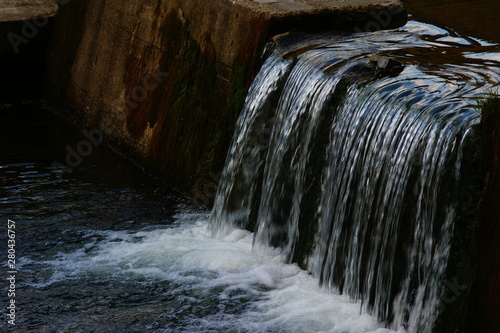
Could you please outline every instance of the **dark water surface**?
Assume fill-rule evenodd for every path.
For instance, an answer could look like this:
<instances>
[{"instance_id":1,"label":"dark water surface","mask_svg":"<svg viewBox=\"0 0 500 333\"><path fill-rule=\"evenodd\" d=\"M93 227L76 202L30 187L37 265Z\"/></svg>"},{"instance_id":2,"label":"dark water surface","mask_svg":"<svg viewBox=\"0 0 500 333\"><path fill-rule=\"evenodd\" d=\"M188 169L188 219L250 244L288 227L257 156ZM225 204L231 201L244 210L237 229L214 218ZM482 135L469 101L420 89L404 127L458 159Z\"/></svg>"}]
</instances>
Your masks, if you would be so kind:
<instances>
[{"instance_id":1,"label":"dark water surface","mask_svg":"<svg viewBox=\"0 0 500 333\"><path fill-rule=\"evenodd\" d=\"M3 229L0 235L2 250L0 256L3 269L6 262L6 228L8 219L16 221L16 262L19 273L17 283L17 331L91 331L102 332L124 326L133 332L135 323L153 320L158 314L167 310L169 303L157 303L157 312L147 311L139 316L128 313L125 309L134 309L134 313L140 310L141 304L148 304L160 295L164 285L145 284L140 280L118 280L89 277L58 280L53 265L47 263L59 256L79 250L89 252L101 241L106 238L106 231L124 231L131 232L147 228L152 229L170 226L178 204L187 201L145 175L137 168L102 146L93 148L92 154L85 157L73 173L58 177L58 170L51 166L55 160L64 163L67 153L65 147L69 145L74 148L85 138L78 131L37 106L16 107L3 107L0 111L0 211ZM5 313L5 295L2 295L2 313ZM5 328L3 317L1 326Z\"/></svg>"},{"instance_id":2,"label":"dark water surface","mask_svg":"<svg viewBox=\"0 0 500 333\"><path fill-rule=\"evenodd\" d=\"M460 34L484 39L491 42L500 42L500 22L499 18L500 10L500 1L496 0L402 0L412 18L412 19L437 25L444 28L448 28Z\"/></svg>"}]
</instances>

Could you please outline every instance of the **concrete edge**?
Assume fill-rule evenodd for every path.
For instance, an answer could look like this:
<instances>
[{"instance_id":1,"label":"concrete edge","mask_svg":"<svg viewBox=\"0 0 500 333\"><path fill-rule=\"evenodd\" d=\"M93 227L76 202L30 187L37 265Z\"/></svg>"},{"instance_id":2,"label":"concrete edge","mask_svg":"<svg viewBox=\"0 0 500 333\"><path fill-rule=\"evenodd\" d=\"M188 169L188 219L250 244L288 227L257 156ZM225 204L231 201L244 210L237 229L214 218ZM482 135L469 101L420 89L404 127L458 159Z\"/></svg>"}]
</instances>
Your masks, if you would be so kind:
<instances>
[{"instance_id":1,"label":"concrete edge","mask_svg":"<svg viewBox=\"0 0 500 333\"><path fill-rule=\"evenodd\" d=\"M229 0L232 4L245 10L261 15L270 22L270 35L291 31L352 30L359 32L364 32L396 28L404 25L407 21L407 15L406 8L400 0L302 0L267 0ZM296 4L307 4L307 8Z\"/></svg>"},{"instance_id":2,"label":"concrete edge","mask_svg":"<svg viewBox=\"0 0 500 333\"><path fill-rule=\"evenodd\" d=\"M247 8L255 12L262 13L270 18L288 16L302 15L307 14L334 13L340 11L344 11L374 9L380 9L392 7L397 7L404 11L404 6L400 0L229 0L233 5Z\"/></svg>"},{"instance_id":3,"label":"concrete edge","mask_svg":"<svg viewBox=\"0 0 500 333\"><path fill-rule=\"evenodd\" d=\"M54 0L37 0L28 2L21 0L8 0L0 4L0 22L13 22L17 21L30 20L42 17L52 17L56 15L58 11L58 3Z\"/></svg>"}]
</instances>

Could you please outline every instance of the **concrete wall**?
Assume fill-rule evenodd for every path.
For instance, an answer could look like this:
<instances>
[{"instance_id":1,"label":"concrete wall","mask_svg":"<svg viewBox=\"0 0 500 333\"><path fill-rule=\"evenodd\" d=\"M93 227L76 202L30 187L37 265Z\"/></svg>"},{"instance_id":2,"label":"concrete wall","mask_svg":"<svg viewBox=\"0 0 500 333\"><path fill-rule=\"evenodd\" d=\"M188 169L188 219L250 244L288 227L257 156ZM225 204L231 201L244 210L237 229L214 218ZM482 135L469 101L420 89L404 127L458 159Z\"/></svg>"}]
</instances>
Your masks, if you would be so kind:
<instances>
[{"instance_id":1,"label":"concrete wall","mask_svg":"<svg viewBox=\"0 0 500 333\"><path fill-rule=\"evenodd\" d=\"M376 29L398 26L406 21L406 13L399 1L350 0L346 1L304 0L257 0L172 0L168 1L128 0L88 1L75 0L61 6L56 25L51 57L54 62L48 82L52 104L71 111L71 117L83 126L92 127L106 132L111 143L128 156L202 203L210 205L213 195L213 188L224 161L238 114L243 104L247 89L258 68L263 47L273 34L295 29L337 29L341 28ZM376 15L381 12L388 14L381 19Z\"/></svg>"}]
</instances>

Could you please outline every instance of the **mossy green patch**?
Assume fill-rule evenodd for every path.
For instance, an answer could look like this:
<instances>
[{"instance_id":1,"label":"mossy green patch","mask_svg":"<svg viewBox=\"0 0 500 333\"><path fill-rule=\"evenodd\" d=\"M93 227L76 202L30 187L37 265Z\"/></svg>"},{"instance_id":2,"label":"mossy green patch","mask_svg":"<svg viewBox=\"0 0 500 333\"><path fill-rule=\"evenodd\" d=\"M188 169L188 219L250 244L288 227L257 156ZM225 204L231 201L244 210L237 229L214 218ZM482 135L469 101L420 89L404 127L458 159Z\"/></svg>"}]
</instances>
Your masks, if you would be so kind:
<instances>
[{"instance_id":1,"label":"mossy green patch","mask_svg":"<svg viewBox=\"0 0 500 333\"><path fill-rule=\"evenodd\" d=\"M475 107L478 112L480 112L483 121L487 120L487 118L497 111L497 107L500 102L500 95L496 92L494 90L490 90L486 96L477 98L477 104Z\"/></svg>"}]
</instances>

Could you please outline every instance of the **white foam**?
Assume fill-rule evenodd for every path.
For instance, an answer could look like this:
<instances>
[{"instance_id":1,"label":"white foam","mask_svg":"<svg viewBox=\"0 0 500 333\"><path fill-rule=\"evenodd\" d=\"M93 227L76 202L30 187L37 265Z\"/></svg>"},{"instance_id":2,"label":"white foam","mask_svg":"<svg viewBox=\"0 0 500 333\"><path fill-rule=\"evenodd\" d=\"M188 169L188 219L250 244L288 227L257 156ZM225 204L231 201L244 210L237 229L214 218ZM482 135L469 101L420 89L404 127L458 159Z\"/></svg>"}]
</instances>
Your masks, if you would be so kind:
<instances>
[{"instance_id":1,"label":"white foam","mask_svg":"<svg viewBox=\"0 0 500 333\"><path fill-rule=\"evenodd\" d=\"M256 253L252 251L252 233L242 230L236 230L221 239L212 238L207 231L207 216L195 218L186 214L178 216L180 224L177 228L131 233L125 232L106 232L107 241L101 242L91 252L79 251L61 256L52 264L57 266L58 276L53 278L59 280L62 271L66 271L66 279L84 274L96 274L102 276L136 276L157 280L167 280L182 284L192 284L199 290L213 291L218 290L220 299L230 299L234 297L252 297L252 306L241 315L227 317L238 321L238 325L253 332L271 331L276 332L312 332L355 333L367 332L382 333L393 332L386 329L368 314L360 314L360 305L350 301L348 297L324 291L318 287L318 281L295 265L283 264L280 254L272 250Z\"/></svg>"}]
</instances>

